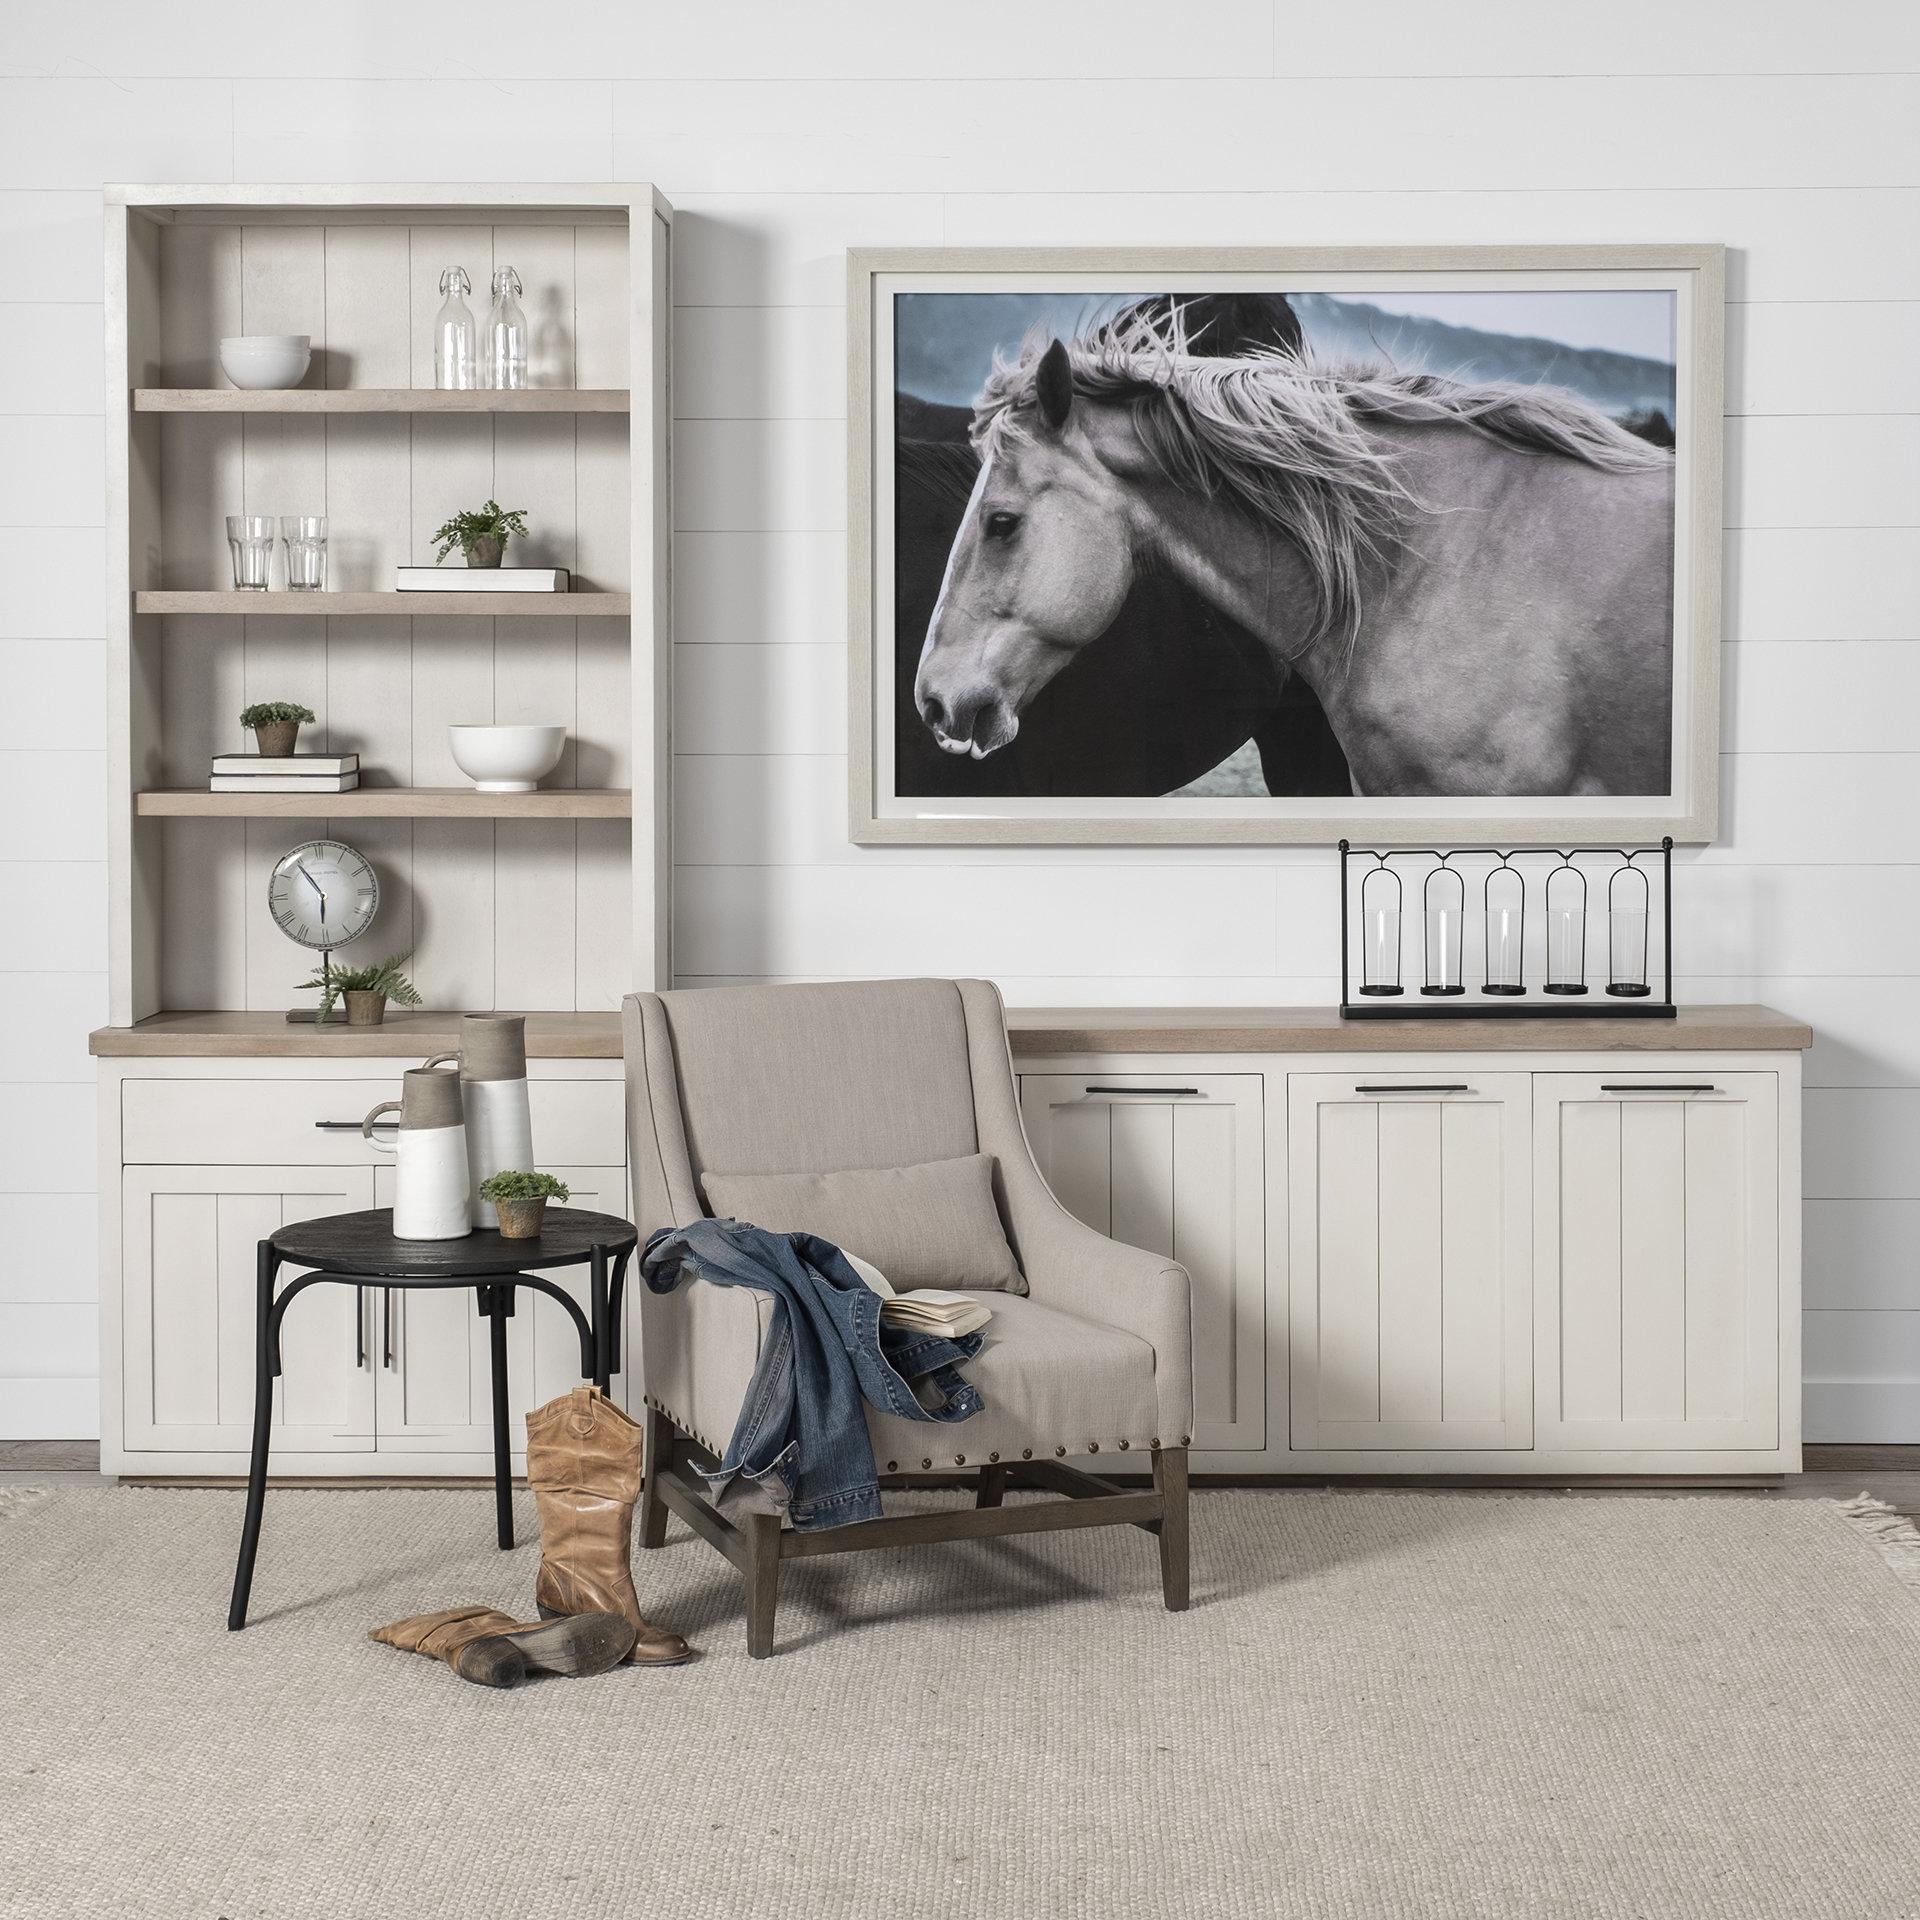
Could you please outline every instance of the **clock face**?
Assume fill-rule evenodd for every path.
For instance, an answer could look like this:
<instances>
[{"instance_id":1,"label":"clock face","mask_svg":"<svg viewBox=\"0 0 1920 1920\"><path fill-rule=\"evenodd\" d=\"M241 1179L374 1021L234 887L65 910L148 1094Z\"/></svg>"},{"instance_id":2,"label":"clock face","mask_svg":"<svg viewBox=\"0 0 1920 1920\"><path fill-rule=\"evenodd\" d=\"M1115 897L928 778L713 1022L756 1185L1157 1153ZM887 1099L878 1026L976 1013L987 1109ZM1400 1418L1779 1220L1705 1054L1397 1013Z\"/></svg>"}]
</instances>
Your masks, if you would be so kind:
<instances>
[{"instance_id":1,"label":"clock face","mask_svg":"<svg viewBox=\"0 0 1920 1920\"><path fill-rule=\"evenodd\" d=\"M348 943L366 931L378 910L379 886L373 867L361 853L339 841L321 838L294 848L277 863L270 877L268 899L274 921L289 938L314 949L330 949Z\"/></svg>"}]
</instances>

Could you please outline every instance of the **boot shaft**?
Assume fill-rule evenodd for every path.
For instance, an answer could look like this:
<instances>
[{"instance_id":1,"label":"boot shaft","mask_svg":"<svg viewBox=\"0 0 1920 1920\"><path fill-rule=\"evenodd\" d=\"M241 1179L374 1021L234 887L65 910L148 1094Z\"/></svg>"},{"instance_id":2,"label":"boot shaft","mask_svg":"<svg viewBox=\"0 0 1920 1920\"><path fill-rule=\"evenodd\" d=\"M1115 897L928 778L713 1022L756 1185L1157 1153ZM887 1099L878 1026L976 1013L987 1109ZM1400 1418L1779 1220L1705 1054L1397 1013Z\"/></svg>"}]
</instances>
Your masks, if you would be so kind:
<instances>
[{"instance_id":1,"label":"boot shaft","mask_svg":"<svg viewBox=\"0 0 1920 1920\"><path fill-rule=\"evenodd\" d=\"M638 1500L642 1481L643 1429L594 1386L583 1385L527 1414L527 1478L537 1495L546 1490L565 1489L631 1508ZM543 1540L547 1504L542 1500Z\"/></svg>"}]
</instances>

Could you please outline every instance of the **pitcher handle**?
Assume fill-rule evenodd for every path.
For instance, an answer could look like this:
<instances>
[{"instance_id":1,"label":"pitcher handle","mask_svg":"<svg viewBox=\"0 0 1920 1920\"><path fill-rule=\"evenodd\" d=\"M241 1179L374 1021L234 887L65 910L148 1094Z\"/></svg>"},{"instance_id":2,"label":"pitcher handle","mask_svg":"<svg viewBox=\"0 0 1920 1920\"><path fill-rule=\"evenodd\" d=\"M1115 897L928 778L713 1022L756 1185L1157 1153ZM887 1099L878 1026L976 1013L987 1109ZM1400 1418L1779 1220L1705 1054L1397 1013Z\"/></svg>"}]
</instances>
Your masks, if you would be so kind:
<instances>
[{"instance_id":1,"label":"pitcher handle","mask_svg":"<svg viewBox=\"0 0 1920 1920\"><path fill-rule=\"evenodd\" d=\"M421 1072L449 1063L458 1064L460 1057L458 1051L438 1053L422 1062Z\"/></svg>"},{"instance_id":2,"label":"pitcher handle","mask_svg":"<svg viewBox=\"0 0 1920 1920\"><path fill-rule=\"evenodd\" d=\"M363 1140L385 1151L397 1151L397 1142L391 1145L375 1138L374 1131L375 1123L381 1114L391 1111L397 1112L402 1111L402 1102L396 1099L383 1102L376 1106L366 1115L361 1124Z\"/></svg>"}]
</instances>

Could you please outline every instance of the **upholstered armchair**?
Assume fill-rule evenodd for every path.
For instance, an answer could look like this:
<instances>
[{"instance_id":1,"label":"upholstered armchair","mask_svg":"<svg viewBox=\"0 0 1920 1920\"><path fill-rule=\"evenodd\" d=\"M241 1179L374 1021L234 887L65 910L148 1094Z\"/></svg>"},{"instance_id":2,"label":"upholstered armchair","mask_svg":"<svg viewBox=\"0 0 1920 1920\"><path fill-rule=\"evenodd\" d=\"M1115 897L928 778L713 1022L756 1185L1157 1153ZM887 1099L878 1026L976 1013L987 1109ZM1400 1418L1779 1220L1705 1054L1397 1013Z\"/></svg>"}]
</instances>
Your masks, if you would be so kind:
<instances>
[{"instance_id":1,"label":"upholstered armchair","mask_svg":"<svg viewBox=\"0 0 1920 1920\"><path fill-rule=\"evenodd\" d=\"M963 1369L985 1403L970 1419L946 1425L866 1411L883 1487L926 1474L974 1479L975 1505L797 1533L766 1512L719 1513L689 1463L718 1464L756 1365L773 1305L768 1294L688 1278L668 1294L638 1287L648 1455L641 1532L644 1547L662 1545L669 1509L735 1563L745 1575L749 1652L771 1653L781 1560L929 1541L1127 1523L1157 1535L1165 1607L1188 1606L1188 1452L1192 1413L1188 1275L1164 1257L1116 1243L1072 1218L1056 1201L1034 1162L1021 1125L1001 1000L987 981L907 980L630 994L624 1006L630 1160L640 1237L706 1215L702 1177L910 1167L984 1153L993 1158L993 1197L1026 1290L981 1294L993 1311L980 1351ZM1111 1472L1151 1470L1151 1487L1125 1488L1071 1463L1093 1455ZM1043 1489L1061 1499L1002 1505L1007 1487Z\"/></svg>"}]
</instances>

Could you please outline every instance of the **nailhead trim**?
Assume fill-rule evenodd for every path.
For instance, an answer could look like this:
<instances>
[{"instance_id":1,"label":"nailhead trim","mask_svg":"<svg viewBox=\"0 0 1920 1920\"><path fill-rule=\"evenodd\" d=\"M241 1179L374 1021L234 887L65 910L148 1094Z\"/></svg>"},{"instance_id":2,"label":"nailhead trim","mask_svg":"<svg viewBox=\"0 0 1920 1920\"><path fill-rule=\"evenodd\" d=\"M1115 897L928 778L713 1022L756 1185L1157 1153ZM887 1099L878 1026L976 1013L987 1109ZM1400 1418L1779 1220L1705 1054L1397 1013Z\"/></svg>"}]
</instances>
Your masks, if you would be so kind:
<instances>
[{"instance_id":1,"label":"nailhead trim","mask_svg":"<svg viewBox=\"0 0 1920 1920\"><path fill-rule=\"evenodd\" d=\"M885 1470L890 1473L897 1472L898 1470L897 1462L889 1461Z\"/></svg>"},{"instance_id":2,"label":"nailhead trim","mask_svg":"<svg viewBox=\"0 0 1920 1920\"><path fill-rule=\"evenodd\" d=\"M1118 1442L1119 1450L1124 1451L1129 1450L1129 1441L1123 1438Z\"/></svg>"},{"instance_id":3,"label":"nailhead trim","mask_svg":"<svg viewBox=\"0 0 1920 1920\"><path fill-rule=\"evenodd\" d=\"M1023 1450L1022 1459L1030 1459L1034 1456L1031 1447Z\"/></svg>"},{"instance_id":4,"label":"nailhead trim","mask_svg":"<svg viewBox=\"0 0 1920 1920\"><path fill-rule=\"evenodd\" d=\"M989 1453L989 1459L990 1463L997 1463L1000 1458L999 1452L995 1451Z\"/></svg>"},{"instance_id":5,"label":"nailhead trim","mask_svg":"<svg viewBox=\"0 0 1920 1920\"><path fill-rule=\"evenodd\" d=\"M1099 1450L1099 1444L1096 1440L1089 1443L1089 1452L1097 1454Z\"/></svg>"},{"instance_id":6,"label":"nailhead trim","mask_svg":"<svg viewBox=\"0 0 1920 1920\"><path fill-rule=\"evenodd\" d=\"M1055 1447L1055 1453L1056 1457L1064 1457L1066 1450L1063 1444Z\"/></svg>"},{"instance_id":7,"label":"nailhead trim","mask_svg":"<svg viewBox=\"0 0 1920 1920\"><path fill-rule=\"evenodd\" d=\"M955 1464L963 1466L966 1462L966 1456L958 1453L955 1457Z\"/></svg>"},{"instance_id":8,"label":"nailhead trim","mask_svg":"<svg viewBox=\"0 0 1920 1920\"><path fill-rule=\"evenodd\" d=\"M933 1462L929 1457L923 1460L923 1470L931 1469Z\"/></svg>"}]
</instances>

